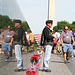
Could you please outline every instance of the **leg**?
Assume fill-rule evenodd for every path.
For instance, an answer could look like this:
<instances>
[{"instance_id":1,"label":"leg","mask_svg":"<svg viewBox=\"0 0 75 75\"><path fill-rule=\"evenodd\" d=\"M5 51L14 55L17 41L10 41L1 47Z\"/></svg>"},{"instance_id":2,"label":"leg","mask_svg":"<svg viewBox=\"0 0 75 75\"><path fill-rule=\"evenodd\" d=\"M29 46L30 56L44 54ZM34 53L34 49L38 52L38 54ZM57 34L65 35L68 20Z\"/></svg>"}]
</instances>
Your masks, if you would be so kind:
<instances>
[{"instance_id":1,"label":"leg","mask_svg":"<svg viewBox=\"0 0 75 75\"><path fill-rule=\"evenodd\" d=\"M74 58L75 56L75 50L73 50L74 54Z\"/></svg>"},{"instance_id":2,"label":"leg","mask_svg":"<svg viewBox=\"0 0 75 75\"><path fill-rule=\"evenodd\" d=\"M49 60L51 55L52 46L50 45L46 45L45 47L45 51L43 64L43 69L46 69L44 70L48 69L49 65L47 64L49 64Z\"/></svg>"},{"instance_id":3,"label":"leg","mask_svg":"<svg viewBox=\"0 0 75 75\"><path fill-rule=\"evenodd\" d=\"M53 43L52 49L52 53L54 53L54 45Z\"/></svg>"},{"instance_id":4,"label":"leg","mask_svg":"<svg viewBox=\"0 0 75 75\"><path fill-rule=\"evenodd\" d=\"M8 44L7 42L7 49L8 47L7 52L9 58L10 55L11 47L9 42Z\"/></svg>"},{"instance_id":5,"label":"leg","mask_svg":"<svg viewBox=\"0 0 75 75\"><path fill-rule=\"evenodd\" d=\"M70 45L72 45L72 49L71 56L73 57L74 56L73 51L73 44Z\"/></svg>"},{"instance_id":6,"label":"leg","mask_svg":"<svg viewBox=\"0 0 75 75\"><path fill-rule=\"evenodd\" d=\"M64 60L66 60L66 52L64 52Z\"/></svg>"},{"instance_id":7,"label":"leg","mask_svg":"<svg viewBox=\"0 0 75 75\"><path fill-rule=\"evenodd\" d=\"M71 53L72 55L73 50L73 46L74 45L70 44L68 46L68 58L70 58Z\"/></svg>"},{"instance_id":8,"label":"leg","mask_svg":"<svg viewBox=\"0 0 75 75\"><path fill-rule=\"evenodd\" d=\"M5 55L7 56L7 48L6 43L3 43L2 47L2 51L3 50Z\"/></svg>"},{"instance_id":9,"label":"leg","mask_svg":"<svg viewBox=\"0 0 75 75\"><path fill-rule=\"evenodd\" d=\"M71 52L68 52L68 58L70 58Z\"/></svg>"},{"instance_id":10,"label":"leg","mask_svg":"<svg viewBox=\"0 0 75 75\"><path fill-rule=\"evenodd\" d=\"M12 45L10 51L10 56L12 56Z\"/></svg>"},{"instance_id":11,"label":"leg","mask_svg":"<svg viewBox=\"0 0 75 75\"><path fill-rule=\"evenodd\" d=\"M22 49L20 45L15 45L15 55L17 59L17 68L19 69L23 69L23 62L22 53Z\"/></svg>"},{"instance_id":12,"label":"leg","mask_svg":"<svg viewBox=\"0 0 75 75\"><path fill-rule=\"evenodd\" d=\"M67 63L66 57L67 55L67 48L68 50L67 44L64 44L64 47L62 49L63 51L64 63Z\"/></svg>"}]
</instances>

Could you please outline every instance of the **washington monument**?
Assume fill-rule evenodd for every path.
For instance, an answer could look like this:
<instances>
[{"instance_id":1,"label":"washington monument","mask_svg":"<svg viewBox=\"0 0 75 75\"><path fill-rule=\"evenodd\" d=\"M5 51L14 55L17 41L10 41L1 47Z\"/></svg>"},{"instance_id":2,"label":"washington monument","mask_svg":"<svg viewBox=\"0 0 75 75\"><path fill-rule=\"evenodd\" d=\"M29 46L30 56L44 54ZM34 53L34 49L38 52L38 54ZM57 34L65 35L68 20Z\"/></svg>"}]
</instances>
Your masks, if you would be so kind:
<instances>
[{"instance_id":1,"label":"washington monument","mask_svg":"<svg viewBox=\"0 0 75 75\"><path fill-rule=\"evenodd\" d=\"M48 4L49 2L48 7L48 18L49 20L53 20L53 25L52 30L55 25L55 0L48 0Z\"/></svg>"}]
</instances>

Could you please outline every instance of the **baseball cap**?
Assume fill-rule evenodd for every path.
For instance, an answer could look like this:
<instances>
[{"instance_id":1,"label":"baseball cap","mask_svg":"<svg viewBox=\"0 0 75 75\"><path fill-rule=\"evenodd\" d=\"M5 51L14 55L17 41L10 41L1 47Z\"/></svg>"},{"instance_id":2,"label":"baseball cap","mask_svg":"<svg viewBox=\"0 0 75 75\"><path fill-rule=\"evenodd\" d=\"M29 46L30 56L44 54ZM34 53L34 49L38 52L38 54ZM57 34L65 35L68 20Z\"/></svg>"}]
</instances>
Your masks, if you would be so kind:
<instances>
[{"instance_id":1,"label":"baseball cap","mask_svg":"<svg viewBox=\"0 0 75 75\"><path fill-rule=\"evenodd\" d=\"M49 23L51 23L52 25L53 21L54 20L48 20L47 19L46 24Z\"/></svg>"}]
</instances>

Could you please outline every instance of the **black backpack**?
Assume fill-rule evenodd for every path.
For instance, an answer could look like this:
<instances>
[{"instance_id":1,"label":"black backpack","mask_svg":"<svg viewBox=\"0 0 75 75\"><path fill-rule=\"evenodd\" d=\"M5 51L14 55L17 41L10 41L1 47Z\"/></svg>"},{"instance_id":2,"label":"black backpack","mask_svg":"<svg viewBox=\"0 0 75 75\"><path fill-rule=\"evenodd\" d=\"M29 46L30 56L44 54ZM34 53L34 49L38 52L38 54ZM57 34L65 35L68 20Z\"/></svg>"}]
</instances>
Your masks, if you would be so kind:
<instances>
[{"instance_id":1,"label":"black backpack","mask_svg":"<svg viewBox=\"0 0 75 75\"><path fill-rule=\"evenodd\" d=\"M23 32L22 43L22 45L26 46L27 44L27 40L25 32Z\"/></svg>"},{"instance_id":2,"label":"black backpack","mask_svg":"<svg viewBox=\"0 0 75 75\"><path fill-rule=\"evenodd\" d=\"M40 46L44 46L44 36L43 32L42 32L40 44Z\"/></svg>"}]
</instances>

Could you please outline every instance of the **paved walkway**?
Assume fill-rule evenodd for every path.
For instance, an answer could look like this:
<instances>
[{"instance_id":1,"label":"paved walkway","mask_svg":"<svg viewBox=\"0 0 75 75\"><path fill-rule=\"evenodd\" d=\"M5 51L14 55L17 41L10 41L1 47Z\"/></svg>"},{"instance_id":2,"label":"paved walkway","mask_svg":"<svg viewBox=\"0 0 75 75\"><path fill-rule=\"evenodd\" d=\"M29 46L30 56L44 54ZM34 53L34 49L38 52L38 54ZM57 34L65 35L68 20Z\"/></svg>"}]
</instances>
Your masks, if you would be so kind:
<instances>
[{"instance_id":1,"label":"paved walkway","mask_svg":"<svg viewBox=\"0 0 75 75\"><path fill-rule=\"evenodd\" d=\"M47 72L39 71L38 75L73 75L71 71L69 69L65 63L64 65L63 58L62 60L60 56L59 58L59 55L52 54L51 57L49 69L51 69L51 72ZM43 67L43 58L40 65L40 68L42 71Z\"/></svg>"},{"instance_id":2,"label":"paved walkway","mask_svg":"<svg viewBox=\"0 0 75 75\"><path fill-rule=\"evenodd\" d=\"M15 57L11 57L9 60L9 62L5 62L4 59L5 61L5 57L2 53L2 55L0 55L0 75L26 75L26 71L22 72L17 72L13 71L17 68L17 62ZM30 56L31 56L36 52L32 52L30 53L25 54L24 52L23 57L23 64L25 69L28 69L30 65Z\"/></svg>"}]
</instances>

